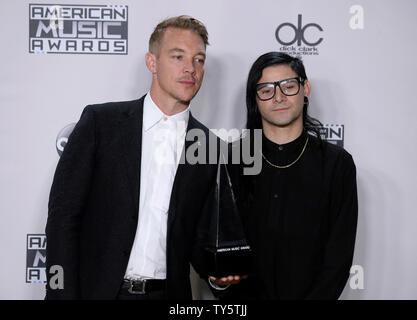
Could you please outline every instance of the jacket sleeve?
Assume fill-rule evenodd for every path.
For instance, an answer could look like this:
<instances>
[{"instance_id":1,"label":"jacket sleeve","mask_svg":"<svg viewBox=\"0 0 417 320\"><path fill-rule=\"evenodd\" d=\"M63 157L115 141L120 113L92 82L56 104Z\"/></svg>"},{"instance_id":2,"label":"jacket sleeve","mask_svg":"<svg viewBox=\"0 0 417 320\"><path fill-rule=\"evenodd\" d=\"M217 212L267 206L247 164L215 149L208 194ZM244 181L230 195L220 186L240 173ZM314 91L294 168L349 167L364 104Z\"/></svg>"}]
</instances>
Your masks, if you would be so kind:
<instances>
[{"instance_id":1,"label":"jacket sleeve","mask_svg":"<svg viewBox=\"0 0 417 320\"><path fill-rule=\"evenodd\" d=\"M46 271L47 279L45 299L75 299L80 298L79 273L79 251L80 229L83 211L89 191L94 168L95 147L96 143L94 114L92 108L87 106L84 110L79 120L70 136L57 166L54 176L49 198L47 223L45 231L47 239L46 260ZM50 268L55 265L61 266L63 271L63 289L51 287L51 282L57 281L53 277L54 273L49 274Z\"/></svg>"},{"instance_id":2,"label":"jacket sleeve","mask_svg":"<svg viewBox=\"0 0 417 320\"><path fill-rule=\"evenodd\" d=\"M349 277L349 273L353 258L356 234L358 211L357 186L356 179L356 169L352 157L344 150L342 156L335 174L333 185L334 192L331 201L331 209L330 230L325 247L323 262L319 273L306 299L338 299L344 288Z\"/></svg>"}]
</instances>

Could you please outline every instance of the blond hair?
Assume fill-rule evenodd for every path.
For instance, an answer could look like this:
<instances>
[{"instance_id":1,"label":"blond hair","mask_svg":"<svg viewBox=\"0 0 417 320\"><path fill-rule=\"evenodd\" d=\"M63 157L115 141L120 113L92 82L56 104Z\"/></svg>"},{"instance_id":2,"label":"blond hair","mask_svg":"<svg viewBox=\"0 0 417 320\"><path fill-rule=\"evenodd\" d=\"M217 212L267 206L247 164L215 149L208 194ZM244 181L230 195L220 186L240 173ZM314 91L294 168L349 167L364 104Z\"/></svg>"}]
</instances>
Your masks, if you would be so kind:
<instances>
[{"instance_id":1,"label":"blond hair","mask_svg":"<svg viewBox=\"0 0 417 320\"><path fill-rule=\"evenodd\" d=\"M176 28L184 29L192 31L198 34L202 39L205 45L209 45L208 40L208 33L206 28L203 23L196 19L190 16L186 15L180 15L180 16L169 18L159 23L154 30L149 40L149 51L154 54L159 54L159 50L162 38L167 28L171 27Z\"/></svg>"}]
</instances>

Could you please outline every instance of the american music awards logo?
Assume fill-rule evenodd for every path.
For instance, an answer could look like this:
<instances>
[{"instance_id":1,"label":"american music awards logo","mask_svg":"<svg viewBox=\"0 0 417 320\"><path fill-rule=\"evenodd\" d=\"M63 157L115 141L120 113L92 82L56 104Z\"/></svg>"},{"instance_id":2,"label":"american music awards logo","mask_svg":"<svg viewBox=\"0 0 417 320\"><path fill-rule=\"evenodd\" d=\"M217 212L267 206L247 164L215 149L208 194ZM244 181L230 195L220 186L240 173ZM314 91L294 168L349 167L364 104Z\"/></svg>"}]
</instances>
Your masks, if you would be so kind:
<instances>
[{"instance_id":1,"label":"american music awards logo","mask_svg":"<svg viewBox=\"0 0 417 320\"><path fill-rule=\"evenodd\" d=\"M55 4L29 4L29 53L35 53L78 54L128 54L128 6L124 5L77 5Z\"/></svg>"},{"instance_id":2,"label":"american music awards logo","mask_svg":"<svg viewBox=\"0 0 417 320\"><path fill-rule=\"evenodd\" d=\"M281 46L279 51L292 55L319 55L319 51L318 46L322 43L323 39L322 35L323 29L318 23L308 23L303 25L303 18L301 14L298 13L297 26L290 22L283 23L278 26L275 32L275 38Z\"/></svg>"},{"instance_id":3,"label":"american music awards logo","mask_svg":"<svg viewBox=\"0 0 417 320\"><path fill-rule=\"evenodd\" d=\"M27 234L26 258L26 283L46 283L46 268L45 264L46 260L46 236L43 234Z\"/></svg>"},{"instance_id":4,"label":"american music awards logo","mask_svg":"<svg viewBox=\"0 0 417 320\"><path fill-rule=\"evenodd\" d=\"M321 136L322 139L334 144L343 148L344 144L344 125L335 124L326 124L319 128Z\"/></svg>"}]
</instances>

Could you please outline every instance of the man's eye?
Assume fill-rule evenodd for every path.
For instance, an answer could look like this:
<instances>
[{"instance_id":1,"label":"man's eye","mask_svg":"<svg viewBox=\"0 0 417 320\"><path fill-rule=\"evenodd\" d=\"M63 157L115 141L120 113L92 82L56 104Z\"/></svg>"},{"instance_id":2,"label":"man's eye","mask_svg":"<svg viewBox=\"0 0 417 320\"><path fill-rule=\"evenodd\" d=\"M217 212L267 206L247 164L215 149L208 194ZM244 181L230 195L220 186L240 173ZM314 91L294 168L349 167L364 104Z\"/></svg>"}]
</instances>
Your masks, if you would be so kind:
<instances>
[{"instance_id":1,"label":"man's eye","mask_svg":"<svg viewBox=\"0 0 417 320\"><path fill-rule=\"evenodd\" d=\"M178 55L173 57L175 58L173 59L177 60L181 60L182 58L182 56Z\"/></svg>"},{"instance_id":2,"label":"man's eye","mask_svg":"<svg viewBox=\"0 0 417 320\"><path fill-rule=\"evenodd\" d=\"M201 58L196 58L195 61L201 64L204 64L205 62L205 60Z\"/></svg>"}]
</instances>

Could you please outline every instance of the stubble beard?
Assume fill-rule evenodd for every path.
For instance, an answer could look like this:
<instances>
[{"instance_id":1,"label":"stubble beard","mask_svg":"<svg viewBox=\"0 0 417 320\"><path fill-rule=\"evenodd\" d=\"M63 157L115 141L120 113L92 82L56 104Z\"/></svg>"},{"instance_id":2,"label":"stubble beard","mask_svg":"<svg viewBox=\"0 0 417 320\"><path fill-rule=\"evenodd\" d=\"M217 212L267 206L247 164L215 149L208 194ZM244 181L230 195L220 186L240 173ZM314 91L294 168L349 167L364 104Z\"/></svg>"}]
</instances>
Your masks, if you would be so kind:
<instances>
[{"instance_id":1,"label":"stubble beard","mask_svg":"<svg viewBox=\"0 0 417 320\"><path fill-rule=\"evenodd\" d=\"M276 126L282 128L288 127L292 125L298 120L301 118L302 118L302 111L295 115L290 115L290 117L286 119L279 119L278 117L274 119L271 115L271 117L261 115L263 120L264 121L273 126Z\"/></svg>"},{"instance_id":2,"label":"stubble beard","mask_svg":"<svg viewBox=\"0 0 417 320\"><path fill-rule=\"evenodd\" d=\"M193 98L195 97L198 91L190 97L185 99L179 95L175 93L171 93L171 97L172 97L179 102L178 103L188 106Z\"/></svg>"},{"instance_id":3,"label":"stubble beard","mask_svg":"<svg viewBox=\"0 0 417 320\"><path fill-rule=\"evenodd\" d=\"M171 96L175 99L180 103L185 105L189 105L191 101L197 95L198 91L199 93L200 85L192 94L189 98L185 98L185 99L178 94L177 94L174 92L171 93Z\"/></svg>"}]
</instances>

